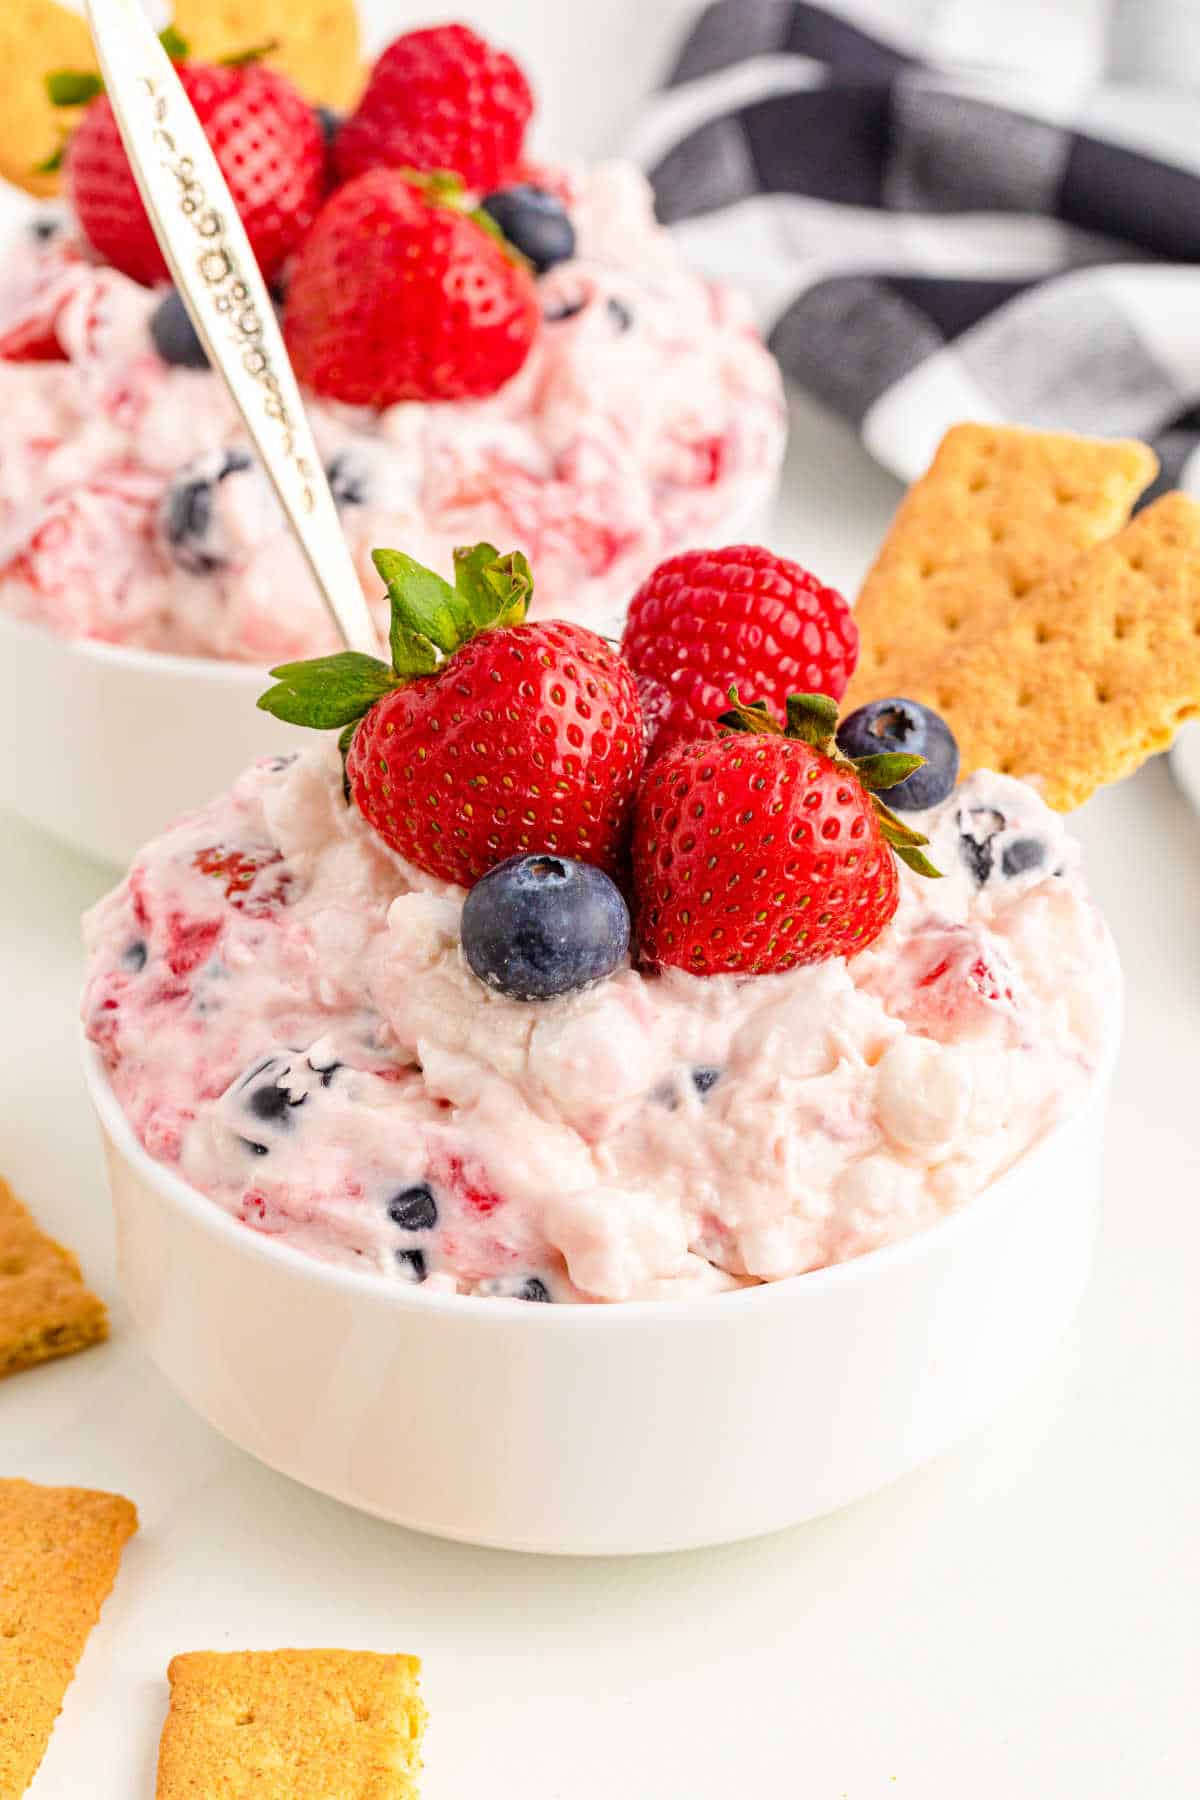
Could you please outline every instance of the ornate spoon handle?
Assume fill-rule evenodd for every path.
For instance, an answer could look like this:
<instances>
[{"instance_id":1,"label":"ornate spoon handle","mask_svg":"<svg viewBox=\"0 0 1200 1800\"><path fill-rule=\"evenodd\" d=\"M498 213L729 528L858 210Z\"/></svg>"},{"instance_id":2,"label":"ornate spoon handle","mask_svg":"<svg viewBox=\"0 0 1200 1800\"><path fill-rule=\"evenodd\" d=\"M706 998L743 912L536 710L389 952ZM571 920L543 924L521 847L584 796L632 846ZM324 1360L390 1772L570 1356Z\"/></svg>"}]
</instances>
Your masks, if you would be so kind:
<instances>
[{"instance_id":1,"label":"ornate spoon handle","mask_svg":"<svg viewBox=\"0 0 1200 1800\"><path fill-rule=\"evenodd\" d=\"M330 492L268 294L228 187L178 76L137 0L87 0L87 11L107 91L142 197L172 275L212 364L226 383L346 647L375 654L378 640Z\"/></svg>"}]
</instances>

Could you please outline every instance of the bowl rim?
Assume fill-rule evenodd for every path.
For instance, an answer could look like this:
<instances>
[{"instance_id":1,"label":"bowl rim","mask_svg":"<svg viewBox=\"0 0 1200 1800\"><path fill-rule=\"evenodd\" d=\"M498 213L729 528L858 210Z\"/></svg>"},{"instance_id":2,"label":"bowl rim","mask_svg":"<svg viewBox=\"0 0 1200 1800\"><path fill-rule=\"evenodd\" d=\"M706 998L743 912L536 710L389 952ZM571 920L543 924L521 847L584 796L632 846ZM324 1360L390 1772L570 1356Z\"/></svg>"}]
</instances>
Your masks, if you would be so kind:
<instances>
[{"instance_id":1,"label":"bowl rim","mask_svg":"<svg viewBox=\"0 0 1200 1800\"><path fill-rule=\"evenodd\" d=\"M842 1262L733 1291L591 1304L532 1306L516 1298L467 1295L423 1291L423 1287L398 1283L375 1271L327 1263L285 1243L249 1229L173 1169L153 1158L139 1141L113 1089L103 1057L79 1026L85 1084L105 1138L134 1174L198 1228L237 1254L245 1254L324 1287L425 1313L486 1326L489 1321L511 1326L518 1317L537 1330L617 1330L621 1320L643 1329L665 1322L691 1325L732 1323L745 1316L842 1288L865 1287L950 1246L1006 1205L1011 1188L1092 1108L1105 1102L1122 1043L1124 1016L1124 977L1114 951L1116 1006L1107 1042L1078 1105L1060 1118L990 1183L952 1212L908 1236Z\"/></svg>"},{"instance_id":2,"label":"bowl rim","mask_svg":"<svg viewBox=\"0 0 1200 1800\"><path fill-rule=\"evenodd\" d=\"M7 630L41 647L50 646L85 662L89 661L142 674L162 675L167 678L196 680L208 683L227 680L261 688L269 678L269 664L214 657L191 656L111 642L96 638L66 636L35 620L21 619L0 609L0 631Z\"/></svg>"}]
</instances>

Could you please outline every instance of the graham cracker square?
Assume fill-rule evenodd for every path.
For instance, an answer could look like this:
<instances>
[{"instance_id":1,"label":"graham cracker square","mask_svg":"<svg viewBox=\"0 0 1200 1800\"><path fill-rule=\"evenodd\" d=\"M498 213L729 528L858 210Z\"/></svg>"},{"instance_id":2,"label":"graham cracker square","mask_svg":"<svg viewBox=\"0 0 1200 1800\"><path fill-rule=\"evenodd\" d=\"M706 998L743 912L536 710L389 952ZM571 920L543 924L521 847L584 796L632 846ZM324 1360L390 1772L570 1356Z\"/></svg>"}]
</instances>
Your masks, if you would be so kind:
<instances>
[{"instance_id":1,"label":"graham cracker square","mask_svg":"<svg viewBox=\"0 0 1200 1800\"><path fill-rule=\"evenodd\" d=\"M415 1800L425 1711L418 1692L419 1662L408 1656L325 1649L193 1654L176 1656L169 1667L170 1708L160 1743L157 1800L314 1800Z\"/></svg>"}]
</instances>

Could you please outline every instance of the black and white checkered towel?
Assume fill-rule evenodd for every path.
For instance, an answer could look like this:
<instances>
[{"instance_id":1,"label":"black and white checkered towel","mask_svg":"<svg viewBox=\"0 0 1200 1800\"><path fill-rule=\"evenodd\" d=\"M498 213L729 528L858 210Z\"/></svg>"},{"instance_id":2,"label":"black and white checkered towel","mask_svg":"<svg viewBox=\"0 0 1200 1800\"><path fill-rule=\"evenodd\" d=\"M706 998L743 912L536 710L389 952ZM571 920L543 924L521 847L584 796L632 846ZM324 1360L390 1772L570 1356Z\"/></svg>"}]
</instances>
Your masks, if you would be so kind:
<instances>
[{"instance_id":1,"label":"black and white checkered towel","mask_svg":"<svg viewBox=\"0 0 1200 1800\"><path fill-rule=\"evenodd\" d=\"M872 453L906 479L922 471L944 429L964 418L1150 439L1164 463L1160 483L1200 489L1200 0L846 0L837 11L796 0L720 0L700 14L668 82L646 113L636 150L655 181L660 217L675 228L693 264L750 288L771 347L792 379L856 424Z\"/></svg>"}]
</instances>

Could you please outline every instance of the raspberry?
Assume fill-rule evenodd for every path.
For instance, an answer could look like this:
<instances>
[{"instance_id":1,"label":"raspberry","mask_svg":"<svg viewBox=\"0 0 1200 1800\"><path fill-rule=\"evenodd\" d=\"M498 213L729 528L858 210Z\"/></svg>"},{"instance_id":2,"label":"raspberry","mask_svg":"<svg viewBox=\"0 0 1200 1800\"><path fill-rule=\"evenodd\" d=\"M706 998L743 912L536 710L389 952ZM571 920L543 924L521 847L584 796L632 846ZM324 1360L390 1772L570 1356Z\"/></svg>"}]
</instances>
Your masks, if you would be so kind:
<instances>
[{"instance_id":1,"label":"raspberry","mask_svg":"<svg viewBox=\"0 0 1200 1800\"><path fill-rule=\"evenodd\" d=\"M817 691L839 701L857 662L859 636L849 608L841 595L797 564L758 546L738 545L719 550L684 552L660 564L641 586L630 605L621 652L638 675L644 712L655 728L649 754L656 758L680 740L715 739L731 685L736 684L743 699L761 701L782 721L789 693Z\"/></svg>"}]
</instances>

